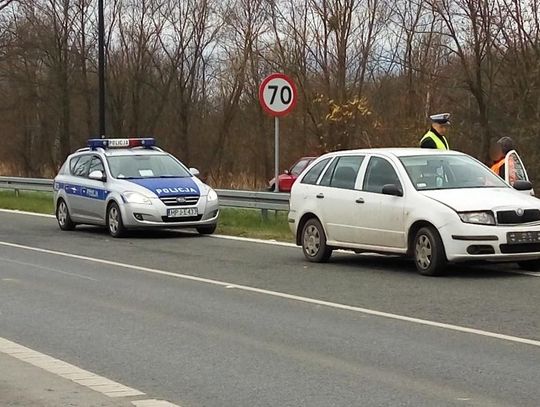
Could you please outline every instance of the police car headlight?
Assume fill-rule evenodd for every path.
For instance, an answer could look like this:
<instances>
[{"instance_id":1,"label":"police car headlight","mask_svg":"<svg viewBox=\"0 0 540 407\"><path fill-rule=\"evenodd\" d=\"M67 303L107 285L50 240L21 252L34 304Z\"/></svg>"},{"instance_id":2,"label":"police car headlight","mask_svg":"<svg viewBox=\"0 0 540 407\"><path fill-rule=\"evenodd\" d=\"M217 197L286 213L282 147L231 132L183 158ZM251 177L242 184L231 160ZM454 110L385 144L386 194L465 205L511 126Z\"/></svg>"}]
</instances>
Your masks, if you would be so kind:
<instances>
[{"instance_id":1,"label":"police car headlight","mask_svg":"<svg viewBox=\"0 0 540 407\"><path fill-rule=\"evenodd\" d=\"M209 189L207 196L207 200L210 201L216 201L218 198L218 196L215 190L211 189Z\"/></svg>"},{"instance_id":2,"label":"police car headlight","mask_svg":"<svg viewBox=\"0 0 540 407\"><path fill-rule=\"evenodd\" d=\"M482 211L480 212L467 212L459 213L461 220L465 223L477 224L486 225L495 225L495 220L492 212L488 211Z\"/></svg>"},{"instance_id":3,"label":"police car headlight","mask_svg":"<svg viewBox=\"0 0 540 407\"><path fill-rule=\"evenodd\" d=\"M147 197L137 192L126 192L123 194L124 200L128 203L140 204L144 204L151 205L152 204L151 200Z\"/></svg>"}]
</instances>

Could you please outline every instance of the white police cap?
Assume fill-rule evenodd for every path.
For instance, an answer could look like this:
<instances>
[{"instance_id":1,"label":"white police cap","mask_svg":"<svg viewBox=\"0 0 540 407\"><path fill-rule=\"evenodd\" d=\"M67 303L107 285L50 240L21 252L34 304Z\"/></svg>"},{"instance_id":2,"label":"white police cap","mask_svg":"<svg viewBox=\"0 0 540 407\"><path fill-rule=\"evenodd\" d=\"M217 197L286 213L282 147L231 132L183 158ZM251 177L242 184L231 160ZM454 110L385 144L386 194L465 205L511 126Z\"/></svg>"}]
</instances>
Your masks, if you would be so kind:
<instances>
[{"instance_id":1,"label":"white police cap","mask_svg":"<svg viewBox=\"0 0 540 407\"><path fill-rule=\"evenodd\" d=\"M441 114L437 114L429 116L432 122L445 125L449 125L450 123L450 113L439 113Z\"/></svg>"}]
</instances>

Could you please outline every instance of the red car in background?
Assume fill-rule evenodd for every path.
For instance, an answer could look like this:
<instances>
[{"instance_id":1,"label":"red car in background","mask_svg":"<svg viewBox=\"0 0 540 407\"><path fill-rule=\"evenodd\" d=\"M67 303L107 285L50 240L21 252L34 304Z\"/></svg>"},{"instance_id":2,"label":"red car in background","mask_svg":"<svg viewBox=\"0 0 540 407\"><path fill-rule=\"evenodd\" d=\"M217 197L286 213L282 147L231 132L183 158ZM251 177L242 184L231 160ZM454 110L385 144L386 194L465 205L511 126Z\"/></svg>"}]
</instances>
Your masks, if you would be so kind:
<instances>
[{"instance_id":1,"label":"red car in background","mask_svg":"<svg viewBox=\"0 0 540 407\"><path fill-rule=\"evenodd\" d=\"M296 162L291 166L291 168L278 176L279 182L279 192L290 192L291 188L293 184L301 173L316 157L302 157ZM274 191L275 187L275 177L269 181L269 191Z\"/></svg>"}]
</instances>

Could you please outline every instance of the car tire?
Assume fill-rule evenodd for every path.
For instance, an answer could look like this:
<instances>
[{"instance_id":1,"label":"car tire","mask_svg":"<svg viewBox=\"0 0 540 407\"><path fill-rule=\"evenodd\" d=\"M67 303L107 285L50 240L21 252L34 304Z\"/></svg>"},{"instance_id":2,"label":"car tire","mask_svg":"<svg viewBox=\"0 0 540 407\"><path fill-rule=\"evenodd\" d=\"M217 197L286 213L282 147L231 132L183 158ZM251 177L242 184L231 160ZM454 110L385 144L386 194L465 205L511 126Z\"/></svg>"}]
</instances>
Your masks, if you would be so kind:
<instances>
[{"instance_id":1,"label":"car tire","mask_svg":"<svg viewBox=\"0 0 540 407\"><path fill-rule=\"evenodd\" d=\"M56 216L60 229L65 231L74 230L76 225L71 219L68 207L66 203L63 199L59 199L57 205L56 212Z\"/></svg>"},{"instance_id":2,"label":"car tire","mask_svg":"<svg viewBox=\"0 0 540 407\"><path fill-rule=\"evenodd\" d=\"M126 232L126 229L123 223L122 216L118 204L113 202L107 207L107 228L111 236L115 238L119 238L125 236Z\"/></svg>"},{"instance_id":3,"label":"car tire","mask_svg":"<svg viewBox=\"0 0 540 407\"><path fill-rule=\"evenodd\" d=\"M422 227L416 234L413 245L413 252L415 264L417 269L420 274L428 276L437 276L443 273L447 265L447 261L445 253L444 246L439 234L435 228L431 227Z\"/></svg>"},{"instance_id":4,"label":"car tire","mask_svg":"<svg viewBox=\"0 0 540 407\"><path fill-rule=\"evenodd\" d=\"M197 232L202 235L209 235L213 234L216 230L217 226L217 224L212 224L214 225L205 226L201 226L196 228Z\"/></svg>"},{"instance_id":5,"label":"car tire","mask_svg":"<svg viewBox=\"0 0 540 407\"><path fill-rule=\"evenodd\" d=\"M531 260L518 262L519 267L523 270L528 271L540 271L540 259L535 259L537 260Z\"/></svg>"},{"instance_id":6,"label":"car tire","mask_svg":"<svg viewBox=\"0 0 540 407\"><path fill-rule=\"evenodd\" d=\"M321 263L329 260L332 254L333 249L327 245L327 239L323 228L319 220L315 218L311 218L305 223L302 229L301 242L304 255L308 261Z\"/></svg>"}]
</instances>

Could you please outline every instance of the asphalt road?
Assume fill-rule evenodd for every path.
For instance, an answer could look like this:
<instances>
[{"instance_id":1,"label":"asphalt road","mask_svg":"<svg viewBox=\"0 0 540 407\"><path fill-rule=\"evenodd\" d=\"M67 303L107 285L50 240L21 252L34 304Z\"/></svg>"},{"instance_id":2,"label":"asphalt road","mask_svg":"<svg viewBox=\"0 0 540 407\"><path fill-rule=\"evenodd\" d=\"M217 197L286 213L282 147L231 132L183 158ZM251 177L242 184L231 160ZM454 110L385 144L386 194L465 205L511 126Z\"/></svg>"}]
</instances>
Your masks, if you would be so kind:
<instances>
[{"instance_id":1,"label":"asphalt road","mask_svg":"<svg viewBox=\"0 0 540 407\"><path fill-rule=\"evenodd\" d=\"M428 278L417 275L412 264L399 259L339 254L330 265L305 264L300 249L198 236L181 232L138 233L122 241L111 239L99 228L83 228L74 232L59 232L54 219L0 212L0 336L183 406L539 406L540 397L540 347L340 309L234 288L236 284L509 335L540 341L540 277L509 273L498 267L454 267L445 278ZM8 246L1 244L6 242L228 282L231 287L190 280L81 259Z\"/></svg>"}]
</instances>

